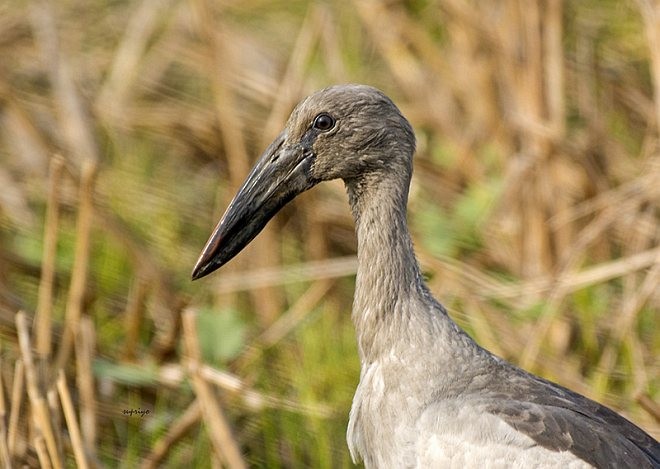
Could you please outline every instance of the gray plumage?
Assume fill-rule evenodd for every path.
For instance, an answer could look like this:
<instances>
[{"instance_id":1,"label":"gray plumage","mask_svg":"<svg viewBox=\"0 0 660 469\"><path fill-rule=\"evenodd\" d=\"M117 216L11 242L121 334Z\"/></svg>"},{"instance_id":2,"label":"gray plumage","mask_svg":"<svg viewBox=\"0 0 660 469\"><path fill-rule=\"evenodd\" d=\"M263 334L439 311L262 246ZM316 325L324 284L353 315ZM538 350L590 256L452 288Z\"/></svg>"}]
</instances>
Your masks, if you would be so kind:
<instances>
[{"instance_id":1,"label":"gray plumage","mask_svg":"<svg viewBox=\"0 0 660 469\"><path fill-rule=\"evenodd\" d=\"M451 320L443 306L433 298L422 279L405 219L415 141L413 129L390 99L376 89L362 85L345 85L326 88L306 98L295 108L285 128L259 160L208 241L193 271L193 278L201 278L227 262L258 234L272 216L293 197L322 181L341 178L345 183L358 237L358 266L353 312L362 372L351 410L347 438L352 457L370 468L489 467L660 468L660 445L648 434L610 409L562 387L525 372L481 348Z\"/></svg>"}]
</instances>

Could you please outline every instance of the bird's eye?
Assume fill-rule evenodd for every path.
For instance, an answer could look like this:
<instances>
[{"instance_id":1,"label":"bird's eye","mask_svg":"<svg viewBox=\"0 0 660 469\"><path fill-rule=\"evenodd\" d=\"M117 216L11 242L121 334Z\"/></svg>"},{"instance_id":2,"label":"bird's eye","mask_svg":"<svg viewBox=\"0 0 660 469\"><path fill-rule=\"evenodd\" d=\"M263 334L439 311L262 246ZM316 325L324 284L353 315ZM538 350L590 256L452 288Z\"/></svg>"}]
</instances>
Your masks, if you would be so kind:
<instances>
[{"instance_id":1,"label":"bird's eye","mask_svg":"<svg viewBox=\"0 0 660 469\"><path fill-rule=\"evenodd\" d=\"M314 120L313 125L314 128L321 131L326 131L330 130L334 127L336 122L334 118L328 114L322 113L317 116Z\"/></svg>"}]
</instances>

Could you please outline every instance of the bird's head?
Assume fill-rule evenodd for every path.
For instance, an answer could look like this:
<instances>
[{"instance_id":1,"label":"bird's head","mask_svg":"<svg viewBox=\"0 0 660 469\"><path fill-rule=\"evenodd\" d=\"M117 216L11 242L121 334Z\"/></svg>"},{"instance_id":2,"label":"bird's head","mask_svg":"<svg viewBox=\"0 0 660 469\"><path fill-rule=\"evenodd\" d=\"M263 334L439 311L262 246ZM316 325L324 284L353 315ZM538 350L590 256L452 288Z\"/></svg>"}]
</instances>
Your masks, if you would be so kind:
<instances>
[{"instance_id":1,"label":"bird's head","mask_svg":"<svg viewBox=\"0 0 660 469\"><path fill-rule=\"evenodd\" d=\"M400 171L410 172L411 160L415 145L414 134L410 125L390 99L379 90L365 85L338 85L321 90L307 97L297 105L280 135L272 142L259 159L227 209L205 246L193 270L192 277L197 279L209 274L227 262L242 250L280 209L296 196L324 180L341 179L352 182L375 174Z\"/></svg>"}]
</instances>

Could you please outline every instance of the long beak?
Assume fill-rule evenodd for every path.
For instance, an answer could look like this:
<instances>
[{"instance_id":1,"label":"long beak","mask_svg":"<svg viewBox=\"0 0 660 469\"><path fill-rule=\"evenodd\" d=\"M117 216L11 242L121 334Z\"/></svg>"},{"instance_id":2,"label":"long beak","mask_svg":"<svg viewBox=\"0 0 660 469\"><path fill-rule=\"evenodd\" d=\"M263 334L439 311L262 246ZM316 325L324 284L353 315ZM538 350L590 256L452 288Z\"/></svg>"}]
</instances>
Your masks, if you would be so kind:
<instances>
[{"instance_id":1,"label":"long beak","mask_svg":"<svg viewBox=\"0 0 660 469\"><path fill-rule=\"evenodd\" d=\"M297 195L314 186L316 182L310 173L314 155L311 149L301 144L290 146L285 145L286 131L277 137L260 158L230 204L208 240L192 272L193 281L206 276L226 263L241 251L265 226L270 219L285 205Z\"/></svg>"}]
</instances>

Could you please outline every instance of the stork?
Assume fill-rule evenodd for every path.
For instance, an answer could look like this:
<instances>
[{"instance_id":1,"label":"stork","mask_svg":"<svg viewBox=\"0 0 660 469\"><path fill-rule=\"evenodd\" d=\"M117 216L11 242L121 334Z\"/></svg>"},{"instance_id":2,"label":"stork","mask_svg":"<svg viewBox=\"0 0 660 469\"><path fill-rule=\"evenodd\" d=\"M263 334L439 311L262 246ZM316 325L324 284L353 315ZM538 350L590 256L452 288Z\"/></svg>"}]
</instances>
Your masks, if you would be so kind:
<instances>
[{"instance_id":1,"label":"stork","mask_svg":"<svg viewBox=\"0 0 660 469\"><path fill-rule=\"evenodd\" d=\"M361 368L360 381L353 400L347 434L348 445L354 461L363 460L366 468L521 468L540 467L571 468L660 468L660 444L636 425L606 407L568 389L527 372L485 350L457 326L427 288L415 256L406 219L406 209L416 141L412 127L392 101L379 90L365 85L339 85L320 90L299 102L283 130L261 156L212 233L193 270L192 279L204 277L236 256L283 206L299 194L326 180L343 179L356 226L358 264L352 317L356 332Z\"/></svg>"}]
</instances>

